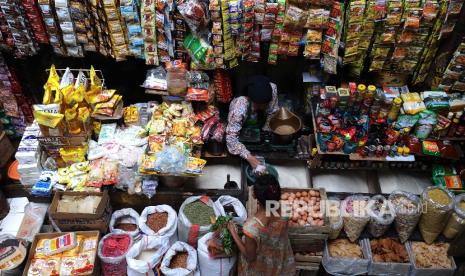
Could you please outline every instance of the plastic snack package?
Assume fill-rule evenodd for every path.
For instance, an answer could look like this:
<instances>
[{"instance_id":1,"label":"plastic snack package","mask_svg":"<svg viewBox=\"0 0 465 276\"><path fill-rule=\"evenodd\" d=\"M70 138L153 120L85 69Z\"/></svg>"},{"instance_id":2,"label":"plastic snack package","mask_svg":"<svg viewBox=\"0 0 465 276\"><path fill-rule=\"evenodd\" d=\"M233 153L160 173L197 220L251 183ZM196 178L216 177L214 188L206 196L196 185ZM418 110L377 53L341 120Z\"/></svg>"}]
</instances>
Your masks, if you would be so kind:
<instances>
[{"instance_id":1,"label":"plastic snack package","mask_svg":"<svg viewBox=\"0 0 465 276\"><path fill-rule=\"evenodd\" d=\"M343 200L341 208L343 216L344 226L344 230L349 238L352 242L358 239L363 230L370 219L369 215L366 211L366 207L370 198L366 196L357 195L353 195L355 196L350 196Z\"/></svg>"},{"instance_id":2,"label":"plastic snack package","mask_svg":"<svg viewBox=\"0 0 465 276\"><path fill-rule=\"evenodd\" d=\"M290 5L287 9L285 14L284 23L283 25L286 30L295 30L302 29L304 25L306 22L306 15L305 11L301 9L296 6Z\"/></svg>"},{"instance_id":3,"label":"plastic snack package","mask_svg":"<svg viewBox=\"0 0 465 276\"><path fill-rule=\"evenodd\" d=\"M89 166L91 167L90 168L87 179L86 186L95 187L100 187L103 185L104 179L104 172L103 161L102 159L98 159L96 160L90 161Z\"/></svg>"},{"instance_id":4,"label":"plastic snack package","mask_svg":"<svg viewBox=\"0 0 465 276\"><path fill-rule=\"evenodd\" d=\"M439 235L442 232L448 221L449 217L454 205L453 195L448 191L439 187L430 186L423 191L421 197L424 207L424 212L421 217L419 223L419 228L423 238L427 244L433 243Z\"/></svg>"},{"instance_id":5,"label":"plastic snack package","mask_svg":"<svg viewBox=\"0 0 465 276\"><path fill-rule=\"evenodd\" d=\"M200 1L194 0L188 0L176 6L178 10L190 28L194 32L198 32L207 27L209 21L208 12L206 4Z\"/></svg>"}]
</instances>

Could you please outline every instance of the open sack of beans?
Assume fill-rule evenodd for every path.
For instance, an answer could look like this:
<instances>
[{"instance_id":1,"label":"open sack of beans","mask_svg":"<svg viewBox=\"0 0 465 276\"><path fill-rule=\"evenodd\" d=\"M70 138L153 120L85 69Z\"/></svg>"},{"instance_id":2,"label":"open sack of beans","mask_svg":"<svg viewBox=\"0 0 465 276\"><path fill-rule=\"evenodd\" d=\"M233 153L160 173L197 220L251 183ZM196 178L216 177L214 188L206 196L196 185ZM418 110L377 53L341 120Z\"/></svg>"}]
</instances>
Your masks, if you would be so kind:
<instances>
[{"instance_id":1,"label":"open sack of beans","mask_svg":"<svg viewBox=\"0 0 465 276\"><path fill-rule=\"evenodd\" d=\"M191 246L184 242L177 241L170 247L163 258L161 264L160 269L163 275L168 276L194 276L200 275L198 270L198 266L197 251Z\"/></svg>"},{"instance_id":2,"label":"open sack of beans","mask_svg":"<svg viewBox=\"0 0 465 276\"><path fill-rule=\"evenodd\" d=\"M151 236L164 237L170 239L170 244L177 240L177 214L175 210L171 207L167 205L158 205L156 206L149 206L144 209L141 214L139 221L139 227L141 231L147 235Z\"/></svg>"},{"instance_id":3,"label":"open sack of beans","mask_svg":"<svg viewBox=\"0 0 465 276\"><path fill-rule=\"evenodd\" d=\"M109 226L110 232L115 233L126 233L130 235L135 239L138 239L140 236L139 225L138 227L139 221L139 215L134 209L130 208L125 208L116 211L112 214Z\"/></svg>"},{"instance_id":4,"label":"open sack of beans","mask_svg":"<svg viewBox=\"0 0 465 276\"><path fill-rule=\"evenodd\" d=\"M178 217L178 239L189 244L195 248L197 245L198 239L210 231L212 220L221 214L220 210L214 202L207 196L193 196L186 199L180 207Z\"/></svg>"},{"instance_id":5,"label":"open sack of beans","mask_svg":"<svg viewBox=\"0 0 465 276\"><path fill-rule=\"evenodd\" d=\"M201 275L216 276L228 276L233 269L237 258L235 254L230 257L217 258L211 255L209 244L213 238L215 239L215 232L210 232L203 236L198 242L198 250L197 248L199 267Z\"/></svg>"},{"instance_id":6,"label":"open sack of beans","mask_svg":"<svg viewBox=\"0 0 465 276\"><path fill-rule=\"evenodd\" d=\"M225 195L226 196L221 196L217 199L215 203L220 211L222 216L227 216L225 215L231 216L233 221L238 224L242 224L246 221L247 217L247 211L244 206L240 200L236 198L231 196Z\"/></svg>"},{"instance_id":7,"label":"open sack of beans","mask_svg":"<svg viewBox=\"0 0 465 276\"><path fill-rule=\"evenodd\" d=\"M139 241L132 245L126 256L127 266L127 276L153 276L155 275L153 270L161 261L164 255L169 248L169 239L166 237L159 237L153 236L143 235Z\"/></svg>"}]
</instances>

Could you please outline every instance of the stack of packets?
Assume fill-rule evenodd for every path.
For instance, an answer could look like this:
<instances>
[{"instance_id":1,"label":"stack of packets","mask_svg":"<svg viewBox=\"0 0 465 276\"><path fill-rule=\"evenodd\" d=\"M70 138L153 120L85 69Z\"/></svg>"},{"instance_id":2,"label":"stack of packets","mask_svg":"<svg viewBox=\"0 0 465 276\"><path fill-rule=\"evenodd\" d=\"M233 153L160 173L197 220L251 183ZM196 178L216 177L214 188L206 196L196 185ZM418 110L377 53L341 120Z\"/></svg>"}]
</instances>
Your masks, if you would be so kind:
<instances>
[{"instance_id":1,"label":"stack of packets","mask_svg":"<svg viewBox=\"0 0 465 276\"><path fill-rule=\"evenodd\" d=\"M92 94L87 94L87 98L88 102L94 106L93 115L102 115L110 117L113 116L115 111L122 99L122 95L115 94L116 90L102 90L96 93L92 92Z\"/></svg>"},{"instance_id":2,"label":"stack of packets","mask_svg":"<svg viewBox=\"0 0 465 276\"><path fill-rule=\"evenodd\" d=\"M31 190L31 194L35 196L42 197L49 197L51 194L53 188L56 183L56 179L57 179L55 171L51 171L45 170L41 172L39 179L34 185Z\"/></svg>"},{"instance_id":3,"label":"stack of packets","mask_svg":"<svg viewBox=\"0 0 465 276\"><path fill-rule=\"evenodd\" d=\"M129 53L128 48L128 41L126 35L127 31L126 26L118 8L118 1L114 0L106 0L104 4L104 11L106 16L108 29L110 34L110 40L112 45L112 49L113 57L118 61L124 60Z\"/></svg>"},{"instance_id":4,"label":"stack of packets","mask_svg":"<svg viewBox=\"0 0 465 276\"><path fill-rule=\"evenodd\" d=\"M449 190L457 194L464 193L465 191L463 182L460 176L457 171L454 167L437 164L433 164L432 169L433 181L436 186L439 186Z\"/></svg>"},{"instance_id":5,"label":"stack of packets","mask_svg":"<svg viewBox=\"0 0 465 276\"><path fill-rule=\"evenodd\" d=\"M193 101L203 101L207 102L209 99L209 92L210 82L209 76L205 73L201 71L189 71L187 74L187 79L189 83L188 89L187 91L186 100Z\"/></svg>"},{"instance_id":6,"label":"stack of packets","mask_svg":"<svg viewBox=\"0 0 465 276\"><path fill-rule=\"evenodd\" d=\"M74 275L91 274L94 269L95 258L98 242L98 236L81 235L73 233L67 233L67 234L51 239L40 239L37 243L30 266L27 271L27 275Z\"/></svg>"},{"instance_id":7,"label":"stack of packets","mask_svg":"<svg viewBox=\"0 0 465 276\"><path fill-rule=\"evenodd\" d=\"M165 102L155 106L152 111L152 117L145 129L145 133L148 137L148 146L147 151L144 155L138 171L142 174L160 174L167 173L155 164L165 161L169 162L169 160L157 160L157 156L163 156L169 159L179 161L179 166L175 169L178 173L182 173L197 175L201 174L206 161L192 156L194 153L194 147L203 144L201 137L201 128L195 125L196 121L194 112L190 103L186 102L169 104Z\"/></svg>"},{"instance_id":8,"label":"stack of packets","mask_svg":"<svg viewBox=\"0 0 465 276\"><path fill-rule=\"evenodd\" d=\"M26 128L18 147L15 158L18 162L18 171L20 178L21 184L31 186L36 182L40 175L40 170L38 164L39 140L36 138L40 136L40 129L37 123L35 122Z\"/></svg>"},{"instance_id":9,"label":"stack of packets","mask_svg":"<svg viewBox=\"0 0 465 276\"><path fill-rule=\"evenodd\" d=\"M116 184L118 168L117 162L109 160L99 159L91 162L87 161L75 163L68 167L58 169L56 179L58 183L54 186L58 189L63 190L86 191L99 191L99 189L103 184L107 185ZM108 173L108 175L104 175L104 173Z\"/></svg>"}]
</instances>

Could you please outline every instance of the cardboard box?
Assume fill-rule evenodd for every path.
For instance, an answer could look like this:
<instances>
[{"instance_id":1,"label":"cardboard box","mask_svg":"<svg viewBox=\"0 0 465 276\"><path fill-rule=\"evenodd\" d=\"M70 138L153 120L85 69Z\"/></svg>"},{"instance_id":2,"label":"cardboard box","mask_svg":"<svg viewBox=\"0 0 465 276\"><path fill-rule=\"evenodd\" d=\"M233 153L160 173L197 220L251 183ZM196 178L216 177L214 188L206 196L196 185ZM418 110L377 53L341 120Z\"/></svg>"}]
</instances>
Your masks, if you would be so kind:
<instances>
[{"instance_id":1,"label":"cardboard box","mask_svg":"<svg viewBox=\"0 0 465 276\"><path fill-rule=\"evenodd\" d=\"M11 142L4 131L0 131L0 167L4 167L8 162L11 158L15 152L15 149Z\"/></svg>"},{"instance_id":2,"label":"cardboard box","mask_svg":"<svg viewBox=\"0 0 465 276\"><path fill-rule=\"evenodd\" d=\"M106 190L103 192L71 192L69 191L65 192L59 191L55 193L49 211L50 217L58 228L62 231L96 230L102 233L106 233L111 218L112 210L109 196ZM58 201L60 200L63 195L74 196L89 196L87 195L101 196L102 198L98 206L95 214L75 213L65 213L57 212Z\"/></svg>"},{"instance_id":3,"label":"cardboard box","mask_svg":"<svg viewBox=\"0 0 465 276\"><path fill-rule=\"evenodd\" d=\"M63 235L67 233L62 232L60 233L46 233L36 234L30 248L25 268L22 275L27 276L29 268L33 259L37 244L41 239L49 239L58 237ZM100 271L97 253L98 249L98 243L94 255L94 267L93 271L85 274L79 274L82 276L100 276ZM99 231L78 231L74 233L77 235L81 235L90 237L95 236L99 239Z\"/></svg>"}]
</instances>

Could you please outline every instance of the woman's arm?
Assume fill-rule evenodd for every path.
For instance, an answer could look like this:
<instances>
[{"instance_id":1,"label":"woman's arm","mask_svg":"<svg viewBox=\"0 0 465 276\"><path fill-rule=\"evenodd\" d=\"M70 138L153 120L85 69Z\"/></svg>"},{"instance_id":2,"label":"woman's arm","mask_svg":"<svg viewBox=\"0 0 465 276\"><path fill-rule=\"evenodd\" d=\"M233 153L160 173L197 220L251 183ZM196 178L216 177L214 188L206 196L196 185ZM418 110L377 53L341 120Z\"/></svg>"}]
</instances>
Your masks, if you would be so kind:
<instances>
[{"instance_id":1,"label":"woman's arm","mask_svg":"<svg viewBox=\"0 0 465 276\"><path fill-rule=\"evenodd\" d=\"M245 242L242 241L237 232L236 227L233 222L230 221L228 224L228 229L230 232L238 248L242 255L244 255L247 261L247 262L251 262L255 261L256 257L256 251L257 245L255 240L251 238L246 235L245 238Z\"/></svg>"}]
</instances>

